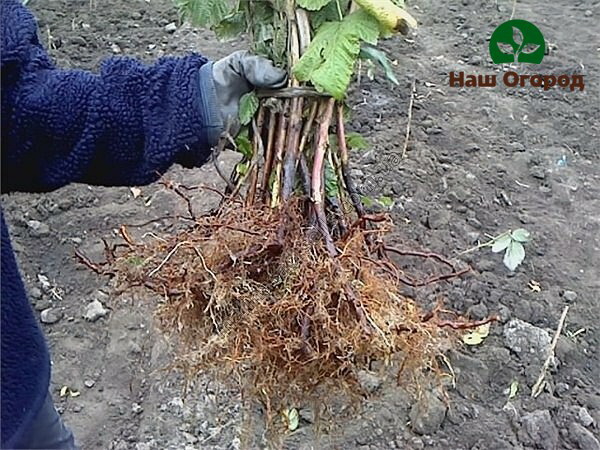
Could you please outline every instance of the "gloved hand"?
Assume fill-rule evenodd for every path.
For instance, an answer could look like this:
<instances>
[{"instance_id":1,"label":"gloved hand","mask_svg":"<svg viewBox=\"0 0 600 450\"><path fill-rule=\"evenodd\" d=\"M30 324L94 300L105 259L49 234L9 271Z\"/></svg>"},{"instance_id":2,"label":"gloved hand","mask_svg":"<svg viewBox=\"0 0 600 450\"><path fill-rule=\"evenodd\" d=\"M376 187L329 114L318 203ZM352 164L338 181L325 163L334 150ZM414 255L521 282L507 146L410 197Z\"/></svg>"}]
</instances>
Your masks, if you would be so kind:
<instances>
[{"instance_id":1,"label":"gloved hand","mask_svg":"<svg viewBox=\"0 0 600 450\"><path fill-rule=\"evenodd\" d=\"M214 105L207 105L208 109L218 110L218 117L212 117L211 124L207 124L211 129L209 141L212 146L216 145L220 135L227 125L231 126L229 132L234 135L239 131L239 122L238 118L239 104L241 97L255 88L270 88L275 89L283 87L287 81L287 74L285 70L275 67L269 59L255 55L247 51L237 51L228 56L213 63L201 67L201 88L203 92L214 90L216 100ZM220 127L220 131L216 130Z\"/></svg>"}]
</instances>

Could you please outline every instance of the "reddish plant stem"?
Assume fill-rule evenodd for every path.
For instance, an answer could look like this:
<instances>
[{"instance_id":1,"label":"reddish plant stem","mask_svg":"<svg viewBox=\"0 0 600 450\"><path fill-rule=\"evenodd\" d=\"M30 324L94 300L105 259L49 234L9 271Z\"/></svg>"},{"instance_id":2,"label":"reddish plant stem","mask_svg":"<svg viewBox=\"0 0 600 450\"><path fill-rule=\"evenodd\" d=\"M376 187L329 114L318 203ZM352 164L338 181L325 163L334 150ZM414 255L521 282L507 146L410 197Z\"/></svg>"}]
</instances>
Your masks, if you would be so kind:
<instances>
[{"instance_id":1,"label":"reddish plant stem","mask_svg":"<svg viewBox=\"0 0 600 450\"><path fill-rule=\"evenodd\" d=\"M101 266L92 262L90 259L78 250L75 250L75 255L81 264L85 265L87 267L96 273L101 275L112 274L114 273L112 272L108 272L101 268Z\"/></svg>"},{"instance_id":2,"label":"reddish plant stem","mask_svg":"<svg viewBox=\"0 0 600 450\"><path fill-rule=\"evenodd\" d=\"M403 256L413 256L420 257L428 259L434 259L447 266L451 268L456 272L455 266L447 259L440 255L436 253L430 252L424 252L408 250L402 250L386 245L382 245L382 249L387 252L391 252Z\"/></svg>"},{"instance_id":3,"label":"reddish plant stem","mask_svg":"<svg viewBox=\"0 0 600 450\"><path fill-rule=\"evenodd\" d=\"M458 330L475 328L499 320L499 316L492 316L485 319L474 321L462 321L440 320L435 322L437 326L442 327L447 327Z\"/></svg>"}]
</instances>

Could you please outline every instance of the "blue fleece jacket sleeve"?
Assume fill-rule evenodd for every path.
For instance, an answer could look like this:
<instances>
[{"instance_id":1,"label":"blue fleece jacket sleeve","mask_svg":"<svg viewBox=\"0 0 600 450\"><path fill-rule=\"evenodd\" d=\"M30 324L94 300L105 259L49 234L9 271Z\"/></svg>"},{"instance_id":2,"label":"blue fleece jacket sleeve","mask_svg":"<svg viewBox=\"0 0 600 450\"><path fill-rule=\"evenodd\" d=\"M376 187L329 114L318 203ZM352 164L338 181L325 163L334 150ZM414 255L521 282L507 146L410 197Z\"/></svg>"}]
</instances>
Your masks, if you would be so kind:
<instances>
[{"instance_id":1,"label":"blue fleece jacket sleeve","mask_svg":"<svg viewBox=\"0 0 600 450\"><path fill-rule=\"evenodd\" d=\"M71 182L81 182L104 185L134 185L150 183L174 163L197 167L207 160L219 121L214 107L216 94L208 71L199 69L209 61L199 55L163 58L151 66L131 58L112 58L104 61L99 74L77 70L61 70L55 67L38 40L35 19L18 1L2 0L2 191L42 191L55 189Z\"/></svg>"}]
</instances>

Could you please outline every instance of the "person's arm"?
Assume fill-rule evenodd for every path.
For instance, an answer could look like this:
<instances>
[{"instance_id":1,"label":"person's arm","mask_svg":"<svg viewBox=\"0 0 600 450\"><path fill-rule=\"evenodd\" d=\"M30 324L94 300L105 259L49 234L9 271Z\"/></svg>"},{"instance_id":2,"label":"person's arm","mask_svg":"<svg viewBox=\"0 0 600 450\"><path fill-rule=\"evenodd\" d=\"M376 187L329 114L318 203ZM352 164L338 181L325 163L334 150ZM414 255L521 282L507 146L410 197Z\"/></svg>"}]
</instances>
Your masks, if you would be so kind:
<instances>
[{"instance_id":1,"label":"person's arm","mask_svg":"<svg viewBox=\"0 0 600 450\"><path fill-rule=\"evenodd\" d=\"M55 189L71 182L81 182L104 185L136 185L150 183L174 163L197 167L205 162L223 127L222 107L219 99L232 90L220 84L219 79L232 80L247 91L252 88L243 73L231 73L223 78L216 71L218 66L228 67L232 64L210 63L199 55L163 58L151 66L130 58L112 58L105 61L99 74L75 70L61 70L54 67L37 38L37 27L31 14L16 1L2 0L2 191L43 191ZM229 58L239 63L240 57Z\"/></svg>"}]
</instances>

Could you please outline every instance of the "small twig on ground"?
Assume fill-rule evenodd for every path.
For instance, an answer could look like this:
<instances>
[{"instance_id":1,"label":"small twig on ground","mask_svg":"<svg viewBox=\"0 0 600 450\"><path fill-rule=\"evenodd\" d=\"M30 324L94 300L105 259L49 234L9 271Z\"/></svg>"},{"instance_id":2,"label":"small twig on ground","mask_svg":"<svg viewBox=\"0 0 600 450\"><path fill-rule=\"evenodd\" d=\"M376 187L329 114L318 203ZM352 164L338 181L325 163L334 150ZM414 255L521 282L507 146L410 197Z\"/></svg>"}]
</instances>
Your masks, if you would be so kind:
<instances>
[{"instance_id":1,"label":"small twig on ground","mask_svg":"<svg viewBox=\"0 0 600 450\"><path fill-rule=\"evenodd\" d=\"M411 91L411 95L409 103L408 112L407 125L406 130L405 139L402 152L402 158L405 158L408 146L411 129L412 115L413 106L416 89L416 81L417 80L413 79Z\"/></svg>"},{"instance_id":2,"label":"small twig on ground","mask_svg":"<svg viewBox=\"0 0 600 450\"><path fill-rule=\"evenodd\" d=\"M555 349L560 335L564 326L565 321L567 313L569 309L569 305L566 305L563 310L553 339L549 349L547 357L543 365L539 376L536 382L532 388L531 397L537 397L541 393L545 384L545 377L549 367L551 363L554 358Z\"/></svg>"},{"instance_id":3,"label":"small twig on ground","mask_svg":"<svg viewBox=\"0 0 600 450\"><path fill-rule=\"evenodd\" d=\"M421 257L427 259L434 259L441 263L446 265L456 272L455 265L447 259L440 255L436 253L430 252L424 252L408 250L403 250L392 247L383 244L383 250L387 252L391 252L403 256L410 256Z\"/></svg>"},{"instance_id":4,"label":"small twig on ground","mask_svg":"<svg viewBox=\"0 0 600 450\"><path fill-rule=\"evenodd\" d=\"M180 190L179 186L174 183L170 181L161 181L160 183L168 189L172 190L176 194L186 202L188 212L191 220L197 220L193 210L190 198Z\"/></svg>"},{"instance_id":5,"label":"small twig on ground","mask_svg":"<svg viewBox=\"0 0 600 450\"><path fill-rule=\"evenodd\" d=\"M94 263L86 256L78 250L75 250L75 256L78 258L79 262L83 264L89 268L93 271L98 274L106 274L106 271L102 269L99 265Z\"/></svg>"},{"instance_id":6,"label":"small twig on ground","mask_svg":"<svg viewBox=\"0 0 600 450\"><path fill-rule=\"evenodd\" d=\"M485 319L474 321L462 322L446 320L441 320L436 323L440 327L449 327L453 329L470 329L478 327L499 320L499 316L492 316Z\"/></svg>"}]
</instances>

